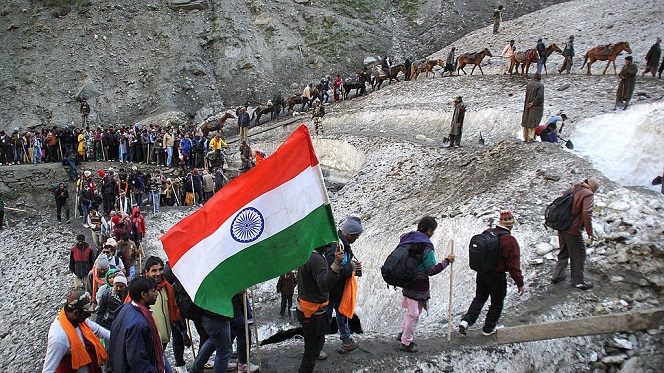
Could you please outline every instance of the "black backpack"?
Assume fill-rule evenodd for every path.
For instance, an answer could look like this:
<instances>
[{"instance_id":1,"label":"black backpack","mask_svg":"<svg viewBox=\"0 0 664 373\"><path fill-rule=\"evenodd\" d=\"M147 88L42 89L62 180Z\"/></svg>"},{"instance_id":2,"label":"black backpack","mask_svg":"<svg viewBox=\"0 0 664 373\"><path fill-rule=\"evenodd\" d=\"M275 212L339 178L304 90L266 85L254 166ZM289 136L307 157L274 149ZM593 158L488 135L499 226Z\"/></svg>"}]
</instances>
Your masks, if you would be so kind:
<instances>
[{"instance_id":1,"label":"black backpack","mask_svg":"<svg viewBox=\"0 0 664 373\"><path fill-rule=\"evenodd\" d=\"M394 250L388 257L385 262L381 267L381 274L385 282L389 285L397 287L407 288L411 286L415 283L418 267L422 261L423 254L426 247L423 243L415 243L413 244L405 244L397 246Z\"/></svg>"},{"instance_id":2,"label":"black backpack","mask_svg":"<svg viewBox=\"0 0 664 373\"><path fill-rule=\"evenodd\" d=\"M577 191L565 193L564 195L557 198L550 204L547 207L544 214L545 218L545 225L550 228L561 231L565 231L571 227L574 218L572 212L573 195L580 189L575 190Z\"/></svg>"},{"instance_id":3,"label":"black backpack","mask_svg":"<svg viewBox=\"0 0 664 373\"><path fill-rule=\"evenodd\" d=\"M491 228L486 230L483 232L472 237L469 244L469 262L470 268L478 272L483 273L494 271L499 263L500 257L499 236L503 234L508 234L505 232L497 232L495 228Z\"/></svg>"}]
</instances>

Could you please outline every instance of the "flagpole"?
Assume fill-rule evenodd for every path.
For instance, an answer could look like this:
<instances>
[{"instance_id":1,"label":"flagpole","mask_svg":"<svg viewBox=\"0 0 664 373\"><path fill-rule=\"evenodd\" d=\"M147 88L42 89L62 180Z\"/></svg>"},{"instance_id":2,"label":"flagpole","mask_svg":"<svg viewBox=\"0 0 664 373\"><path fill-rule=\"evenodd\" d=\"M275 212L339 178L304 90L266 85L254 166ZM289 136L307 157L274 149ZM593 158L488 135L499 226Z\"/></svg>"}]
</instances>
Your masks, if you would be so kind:
<instances>
[{"instance_id":1,"label":"flagpole","mask_svg":"<svg viewBox=\"0 0 664 373\"><path fill-rule=\"evenodd\" d=\"M262 365L260 353L260 346L256 320L255 311L254 313L254 324L253 322L255 337L256 335L255 342L258 361L259 369L260 372L262 369ZM255 304L254 295L254 288L252 285L251 290L252 305L253 304Z\"/></svg>"},{"instance_id":2,"label":"flagpole","mask_svg":"<svg viewBox=\"0 0 664 373\"><path fill-rule=\"evenodd\" d=\"M448 320L447 337L447 341L450 342L451 340L451 333L452 311L453 288L453 263L450 263L450 270L449 291L448 314ZM454 255L454 239L451 242L451 255Z\"/></svg>"}]
</instances>

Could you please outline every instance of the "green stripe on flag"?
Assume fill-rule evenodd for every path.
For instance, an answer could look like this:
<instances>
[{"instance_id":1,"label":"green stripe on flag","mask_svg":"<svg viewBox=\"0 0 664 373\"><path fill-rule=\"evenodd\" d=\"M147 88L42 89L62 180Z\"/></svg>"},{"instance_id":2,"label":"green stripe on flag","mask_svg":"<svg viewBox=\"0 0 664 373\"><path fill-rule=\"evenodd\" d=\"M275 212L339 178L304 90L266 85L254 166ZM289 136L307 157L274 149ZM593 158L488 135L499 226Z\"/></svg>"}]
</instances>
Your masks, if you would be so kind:
<instances>
[{"instance_id":1,"label":"green stripe on flag","mask_svg":"<svg viewBox=\"0 0 664 373\"><path fill-rule=\"evenodd\" d=\"M316 248L338 240L331 205L320 205L301 220L265 240L246 248L222 262L206 276L196 292L194 302L200 307L221 315L233 317L232 297L239 292L258 283L277 277L302 265L308 261L312 250Z\"/></svg>"}]
</instances>

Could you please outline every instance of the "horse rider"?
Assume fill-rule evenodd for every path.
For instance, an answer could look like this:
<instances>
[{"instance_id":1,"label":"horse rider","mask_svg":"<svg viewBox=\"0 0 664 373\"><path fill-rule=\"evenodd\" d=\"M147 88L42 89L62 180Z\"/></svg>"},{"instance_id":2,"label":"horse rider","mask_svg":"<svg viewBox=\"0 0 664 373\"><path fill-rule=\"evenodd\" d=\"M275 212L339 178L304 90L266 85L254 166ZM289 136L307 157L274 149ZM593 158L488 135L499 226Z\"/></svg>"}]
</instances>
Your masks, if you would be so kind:
<instances>
[{"instance_id":1,"label":"horse rider","mask_svg":"<svg viewBox=\"0 0 664 373\"><path fill-rule=\"evenodd\" d=\"M392 62L390 57L386 56L382 59L381 68L382 72L387 76L389 77L390 75L390 69L392 65Z\"/></svg>"}]
</instances>

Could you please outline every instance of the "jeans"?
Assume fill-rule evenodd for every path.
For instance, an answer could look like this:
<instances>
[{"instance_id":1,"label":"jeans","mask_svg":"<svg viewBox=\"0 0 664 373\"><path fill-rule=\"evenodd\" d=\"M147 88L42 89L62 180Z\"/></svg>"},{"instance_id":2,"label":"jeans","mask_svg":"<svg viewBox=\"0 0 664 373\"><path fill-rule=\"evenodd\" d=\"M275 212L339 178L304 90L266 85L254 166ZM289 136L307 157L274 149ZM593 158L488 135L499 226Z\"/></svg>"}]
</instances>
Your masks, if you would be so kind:
<instances>
[{"instance_id":1,"label":"jeans","mask_svg":"<svg viewBox=\"0 0 664 373\"><path fill-rule=\"evenodd\" d=\"M143 193L141 192L137 193L134 193L134 200L138 207L142 207L143 205Z\"/></svg>"},{"instance_id":2,"label":"jeans","mask_svg":"<svg viewBox=\"0 0 664 373\"><path fill-rule=\"evenodd\" d=\"M87 204L81 203L80 205L82 213L83 222L86 223L87 223L87 218L90 206L91 205Z\"/></svg>"},{"instance_id":3,"label":"jeans","mask_svg":"<svg viewBox=\"0 0 664 373\"><path fill-rule=\"evenodd\" d=\"M538 58L537 61L537 74L541 74L542 70L543 67L545 63L545 59L541 58Z\"/></svg>"},{"instance_id":4,"label":"jeans","mask_svg":"<svg viewBox=\"0 0 664 373\"><path fill-rule=\"evenodd\" d=\"M327 310L328 317L331 321L333 309L335 312L340 338L345 344L350 337L351 333L348 324L348 318L344 315L340 314L338 310L340 302L334 302L330 301Z\"/></svg>"},{"instance_id":5,"label":"jeans","mask_svg":"<svg viewBox=\"0 0 664 373\"><path fill-rule=\"evenodd\" d=\"M151 192L149 195L151 200L154 207L154 212L159 212L159 192Z\"/></svg>"},{"instance_id":6,"label":"jeans","mask_svg":"<svg viewBox=\"0 0 664 373\"><path fill-rule=\"evenodd\" d=\"M491 304L487 313L483 330L487 332L495 328L501 315L505 296L507 291L506 276L505 272L497 272L479 273L478 271L476 281L476 294L467 312L462 319L468 322L469 326L474 324L481 312L484 305L490 296L491 298Z\"/></svg>"},{"instance_id":7,"label":"jeans","mask_svg":"<svg viewBox=\"0 0 664 373\"><path fill-rule=\"evenodd\" d=\"M167 147L166 146L167 158L166 164L169 168L172 164L173 152L173 147L171 146Z\"/></svg>"},{"instance_id":8,"label":"jeans","mask_svg":"<svg viewBox=\"0 0 664 373\"><path fill-rule=\"evenodd\" d=\"M300 109L300 112L305 111L305 107L309 102L310 101L308 97L302 97L302 105Z\"/></svg>"},{"instance_id":9,"label":"jeans","mask_svg":"<svg viewBox=\"0 0 664 373\"><path fill-rule=\"evenodd\" d=\"M201 318L201 323L209 335L208 339L199 350L199 353L194 362L192 369L193 372L202 372L205 364L214 351L216 352L213 373L226 373L232 349L230 334L230 322L228 318L222 316L214 317L204 314Z\"/></svg>"},{"instance_id":10,"label":"jeans","mask_svg":"<svg viewBox=\"0 0 664 373\"><path fill-rule=\"evenodd\" d=\"M35 147L33 151L33 162L34 164L41 163L42 161L42 157L41 148L39 148Z\"/></svg>"},{"instance_id":11,"label":"jeans","mask_svg":"<svg viewBox=\"0 0 664 373\"><path fill-rule=\"evenodd\" d=\"M234 318L231 322L231 340L237 338L237 350L238 352L237 357L240 364L247 364L247 336L245 332L245 320L243 315ZM249 346L251 346L251 330L248 334L249 339L248 342Z\"/></svg>"},{"instance_id":12,"label":"jeans","mask_svg":"<svg viewBox=\"0 0 664 373\"><path fill-rule=\"evenodd\" d=\"M299 369L298 373L312 373L314 370L318 356L319 356L325 342L325 335L329 330L330 319L327 312L317 315L313 315L309 318L305 318L303 312L298 309L296 312L297 317L303 328L304 348L304 352Z\"/></svg>"}]
</instances>

